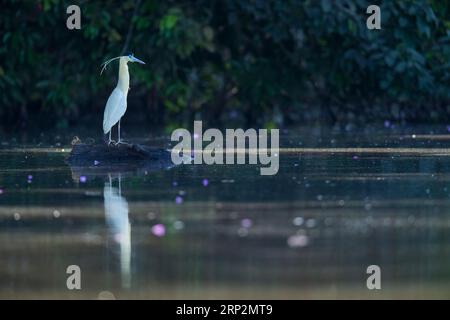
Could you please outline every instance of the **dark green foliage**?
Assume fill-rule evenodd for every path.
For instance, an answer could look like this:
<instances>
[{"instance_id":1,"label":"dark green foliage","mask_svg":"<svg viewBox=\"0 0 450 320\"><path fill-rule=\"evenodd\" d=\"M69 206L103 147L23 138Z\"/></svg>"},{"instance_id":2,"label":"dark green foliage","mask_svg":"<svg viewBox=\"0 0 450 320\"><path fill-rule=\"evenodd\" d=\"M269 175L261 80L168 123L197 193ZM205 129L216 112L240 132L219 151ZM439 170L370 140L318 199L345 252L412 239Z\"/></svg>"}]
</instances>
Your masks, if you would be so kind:
<instances>
[{"instance_id":1,"label":"dark green foliage","mask_svg":"<svg viewBox=\"0 0 450 320\"><path fill-rule=\"evenodd\" d=\"M450 102L450 2L437 0L397 1L381 1L383 30L369 31L366 27L366 8L372 1L291 0L277 1L250 0L142 1L70 1L50 0L28 1L11 0L1 3L0 20L0 114L2 125L21 122L38 115L43 124L64 126L91 118L101 119L104 105L116 82L117 64L112 64L103 76L99 76L100 64L109 58L130 52L148 63L145 67L131 66L131 89L129 104L135 111L126 116L137 118L171 127L199 118L216 122L235 120L247 125L255 122L259 125L271 126L280 121L286 124L297 124L318 115L325 121L389 119L427 121L447 121ZM66 7L74 3L80 5L82 12L81 31L71 31L66 28Z\"/></svg>"}]
</instances>

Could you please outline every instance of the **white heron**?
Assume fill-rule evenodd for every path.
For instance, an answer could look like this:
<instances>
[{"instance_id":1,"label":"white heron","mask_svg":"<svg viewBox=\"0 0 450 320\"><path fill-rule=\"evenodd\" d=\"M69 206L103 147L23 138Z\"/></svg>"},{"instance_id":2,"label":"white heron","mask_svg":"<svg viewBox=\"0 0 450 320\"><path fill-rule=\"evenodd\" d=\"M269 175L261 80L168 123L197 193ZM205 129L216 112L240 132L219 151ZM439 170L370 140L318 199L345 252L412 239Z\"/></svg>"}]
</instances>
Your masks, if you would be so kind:
<instances>
[{"instance_id":1,"label":"white heron","mask_svg":"<svg viewBox=\"0 0 450 320\"><path fill-rule=\"evenodd\" d=\"M127 56L121 56L113 58L103 63L101 73L105 70L108 64L117 59L120 59L119 65L118 84L109 97L104 111L103 126L104 135L105 134L109 133L108 145L112 143L111 136L112 127L118 123L118 140L116 144L121 144L120 133L120 120L125 113L127 108L127 96L129 89L129 79L128 62L137 62L141 64L146 64L137 58L132 53Z\"/></svg>"}]
</instances>

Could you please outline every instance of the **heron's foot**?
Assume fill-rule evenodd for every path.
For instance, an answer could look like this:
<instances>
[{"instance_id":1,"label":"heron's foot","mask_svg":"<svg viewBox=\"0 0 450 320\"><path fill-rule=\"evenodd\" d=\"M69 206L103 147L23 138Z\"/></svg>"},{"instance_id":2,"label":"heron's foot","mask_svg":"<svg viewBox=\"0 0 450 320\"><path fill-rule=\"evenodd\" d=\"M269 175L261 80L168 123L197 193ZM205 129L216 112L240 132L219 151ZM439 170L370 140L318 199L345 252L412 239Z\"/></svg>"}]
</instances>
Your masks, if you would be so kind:
<instances>
[{"instance_id":1,"label":"heron's foot","mask_svg":"<svg viewBox=\"0 0 450 320\"><path fill-rule=\"evenodd\" d=\"M109 140L107 143L108 146L112 145L110 144L117 145L117 143L113 140Z\"/></svg>"},{"instance_id":2,"label":"heron's foot","mask_svg":"<svg viewBox=\"0 0 450 320\"><path fill-rule=\"evenodd\" d=\"M122 144L128 144L119 139L118 141L114 143L116 146Z\"/></svg>"}]
</instances>

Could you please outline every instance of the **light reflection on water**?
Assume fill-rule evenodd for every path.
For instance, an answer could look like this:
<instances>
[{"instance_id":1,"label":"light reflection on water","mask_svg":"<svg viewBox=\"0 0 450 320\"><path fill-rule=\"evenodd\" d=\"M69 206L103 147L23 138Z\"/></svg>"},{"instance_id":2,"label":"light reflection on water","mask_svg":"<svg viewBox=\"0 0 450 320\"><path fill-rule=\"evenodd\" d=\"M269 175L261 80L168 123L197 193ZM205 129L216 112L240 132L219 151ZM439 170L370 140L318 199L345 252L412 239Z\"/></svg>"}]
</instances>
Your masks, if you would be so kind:
<instances>
[{"instance_id":1,"label":"light reflection on water","mask_svg":"<svg viewBox=\"0 0 450 320\"><path fill-rule=\"evenodd\" d=\"M450 297L450 186L450 157L414 154L290 153L280 155L280 170L276 176L259 176L259 166L182 166L151 171L85 173L64 163L65 153L39 149L12 150L6 146L0 154L0 297L35 297L97 298L100 293L111 293L117 298L331 298ZM403 140L400 144L390 134L388 138L380 136L370 145L418 148L445 148L448 144L446 139ZM357 139L309 141L307 147L362 147L369 139L359 135ZM66 289L66 267L72 264L80 265L82 272L82 291L76 292ZM373 263L382 268L382 291L375 292L366 289L366 268ZM281 145L299 147L298 141L306 140L304 136L284 136Z\"/></svg>"}]
</instances>

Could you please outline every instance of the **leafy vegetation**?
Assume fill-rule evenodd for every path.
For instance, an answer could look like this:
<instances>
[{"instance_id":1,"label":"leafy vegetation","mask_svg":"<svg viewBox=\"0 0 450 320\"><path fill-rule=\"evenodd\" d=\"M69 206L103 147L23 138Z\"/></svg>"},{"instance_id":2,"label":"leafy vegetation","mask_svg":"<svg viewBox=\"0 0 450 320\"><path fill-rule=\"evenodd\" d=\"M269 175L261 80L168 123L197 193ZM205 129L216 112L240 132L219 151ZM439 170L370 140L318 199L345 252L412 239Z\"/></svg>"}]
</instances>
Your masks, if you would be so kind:
<instances>
[{"instance_id":1,"label":"leafy vegetation","mask_svg":"<svg viewBox=\"0 0 450 320\"><path fill-rule=\"evenodd\" d=\"M145 67L131 66L131 91L128 103L135 112L127 114L127 118L173 127L199 118L212 123L236 122L245 125L255 124L265 126L301 124L312 119L329 122L368 121L387 119L402 121L450 121L450 2L436 0L382 1L382 30L367 30L366 25L366 8L373 1L355 0L289 0L281 1L243 0L145 1L135 0L113 1L78 1L82 11L81 30L67 30L66 25L66 9L73 1L53 0L22 1L11 0L2 2L0 16L0 124L26 124L29 119L38 118L42 126L65 126L101 117L105 102L115 84L117 68L114 64L100 78L99 65L108 58L130 52L148 63Z\"/></svg>"}]
</instances>

